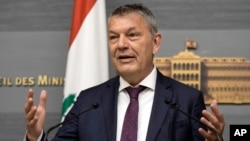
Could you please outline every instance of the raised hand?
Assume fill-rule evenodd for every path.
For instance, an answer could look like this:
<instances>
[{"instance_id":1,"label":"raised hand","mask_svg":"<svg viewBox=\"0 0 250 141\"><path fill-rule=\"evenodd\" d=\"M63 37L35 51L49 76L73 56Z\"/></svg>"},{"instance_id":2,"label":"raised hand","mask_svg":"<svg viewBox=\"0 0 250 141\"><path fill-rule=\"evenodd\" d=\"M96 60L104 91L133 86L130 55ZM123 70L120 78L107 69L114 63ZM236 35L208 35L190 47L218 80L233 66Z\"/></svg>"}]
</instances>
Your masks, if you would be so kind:
<instances>
[{"instance_id":1,"label":"raised hand","mask_svg":"<svg viewBox=\"0 0 250 141\"><path fill-rule=\"evenodd\" d=\"M199 120L205 124L215 129L217 132L219 136L223 141L222 136L225 124L224 118L222 112L219 110L216 99L215 101L214 99L210 105L211 111L210 113L208 110L204 110L202 111L203 117ZM201 128L199 128L199 132L206 140L207 141L220 141L215 133L209 130L207 130L207 131Z\"/></svg>"},{"instance_id":2,"label":"raised hand","mask_svg":"<svg viewBox=\"0 0 250 141\"><path fill-rule=\"evenodd\" d=\"M40 96L39 105L37 106L35 106L33 97L34 93L32 89L29 89L27 98L24 109L25 109L25 119L27 127L27 139L30 141L36 141L41 134L44 126L46 114L46 106L47 96L47 92L44 90L41 91Z\"/></svg>"}]
</instances>

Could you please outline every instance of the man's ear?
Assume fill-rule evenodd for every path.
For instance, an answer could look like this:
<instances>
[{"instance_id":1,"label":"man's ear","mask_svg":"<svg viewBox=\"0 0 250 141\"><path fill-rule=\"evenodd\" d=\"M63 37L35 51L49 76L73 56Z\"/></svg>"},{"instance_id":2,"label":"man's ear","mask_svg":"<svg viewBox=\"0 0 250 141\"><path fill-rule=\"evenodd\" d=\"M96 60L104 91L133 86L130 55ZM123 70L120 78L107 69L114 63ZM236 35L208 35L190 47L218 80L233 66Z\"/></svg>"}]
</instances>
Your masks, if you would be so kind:
<instances>
[{"instance_id":1,"label":"man's ear","mask_svg":"<svg viewBox=\"0 0 250 141\"><path fill-rule=\"evenodd\" d=\"M153 51L153 55L154 55L159 51L161 44L162 39L162 35L160 33L156 33L154 37L153 45L154 43Z\"/></svg>"}]
</instances>

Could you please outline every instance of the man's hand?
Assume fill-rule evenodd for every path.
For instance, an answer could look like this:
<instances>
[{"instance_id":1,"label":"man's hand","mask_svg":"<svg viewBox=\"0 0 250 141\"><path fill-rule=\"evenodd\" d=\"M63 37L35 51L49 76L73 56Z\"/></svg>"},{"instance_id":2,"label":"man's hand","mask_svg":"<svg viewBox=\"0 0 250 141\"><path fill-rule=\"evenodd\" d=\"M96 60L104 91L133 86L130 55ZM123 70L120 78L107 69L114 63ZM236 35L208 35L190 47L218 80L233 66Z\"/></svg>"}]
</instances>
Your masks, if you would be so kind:
<instances>
[{"instance_id":1,"label":"man's hand","mask_svg":"<svg viewBox=\"0 0 250 141\"><path fill-rule=\"evenodd\" d=\"M27 137L29 141L36 141L42 132L45 121L46 113L46 109L47 93L45 90L41 91L39 105L37 106L34 105L34 101L33 97L34 93L32 89L29 89L27 98L24 109L25 109L25 119L27 127Z\"/></svg>"},{"instance_id":2,"label":"man's hand","mask_svg":"<svg viewBox=\"0 0 250 141\"><path fill-rule=\"evenodd\" d=\"M216 99L215 101L214 99L210 105L211 111L210 113L208 110L204 110L202 111L203 117L200 119L202 123L211 127L215 129L221 138L222 138L222 136L225 124L223 115L221 111L220 111L218 107ZM201 128L199 128L199 132L206 140L207 141L218 141L218 138L216 134L212 131L208 130L207 131Z\"/></svg>"}]
</instances>

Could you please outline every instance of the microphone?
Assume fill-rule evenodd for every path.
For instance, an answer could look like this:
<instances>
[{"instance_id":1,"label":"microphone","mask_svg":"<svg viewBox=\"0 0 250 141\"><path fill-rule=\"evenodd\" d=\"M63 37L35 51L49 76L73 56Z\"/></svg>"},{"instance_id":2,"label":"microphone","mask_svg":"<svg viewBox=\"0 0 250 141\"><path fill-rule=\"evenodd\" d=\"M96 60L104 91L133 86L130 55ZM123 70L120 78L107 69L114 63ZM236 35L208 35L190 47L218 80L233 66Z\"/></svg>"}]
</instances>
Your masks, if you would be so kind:
<instances>
[{"instance_id":1,"label":"microphone","mask_svg":"<svg viewBox=\"0 0 250 141\"><path fill-rule=\"evenodd\" d=\"M207 125L203 123L197 118L186 112L180 109L180 105L176 103L171 101L171 100L166 98L165 101L166 104L171 106L171 108L175 109L180 112L184 114L188 117L197 122L198 122L203 125L210 130L215 133L218 140L219 141L223 141L223 140L222 138L216 130L208 125Z\"/></svg>"},{"instance_id":2,"label":"microphone","mask_svg":"<svg viewBox=\"0 0 250 141\"><path fill-rule=\"evenodd\" d=\"M45 134L44 141L45 141L49 140L47 139L50 132L61 125L62 125L70 121L75 118L76 118L85 113L93 109L97 109L99 106L99 104L95 102L91 104L93 105L89 108L80 112L77 114L71 117L66 120L64 120L64 121L57 124L51 127L47 130Z\"/></svg>"}]
</instances>

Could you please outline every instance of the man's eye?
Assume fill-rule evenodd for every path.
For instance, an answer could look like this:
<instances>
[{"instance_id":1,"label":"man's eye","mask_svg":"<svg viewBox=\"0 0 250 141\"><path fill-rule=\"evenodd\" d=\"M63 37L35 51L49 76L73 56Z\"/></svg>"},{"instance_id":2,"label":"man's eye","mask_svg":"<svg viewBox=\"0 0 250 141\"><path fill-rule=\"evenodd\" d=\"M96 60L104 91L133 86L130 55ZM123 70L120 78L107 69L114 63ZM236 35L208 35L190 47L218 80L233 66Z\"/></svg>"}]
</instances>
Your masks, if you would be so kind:
<instances>
[{"instance_id":1,"label":"man's eye","mask_svg":"<svg viewBox=\"0 0 250 141\"><path fill-rule=\"evenodd\" d=\"M109 36L109 39L112 40L116 39L118 37L114 36Z\"/></svg>"},{"instance_id":2,"label":"man's eye","mask_svg":"<svg viewBox=\"0 0 250 141\"><path fill-rule=\"evenodd\" d=\"M129 34L130 37L137 37L138 35L134 33Z\"/></svg>"},{"instance_id":3,"label":"man's eye","mask_svg":"<svg viewBox=\"0 0 250 141\"><path fill-rule=\"evenodd\" d=\"M139 38L139 34L134 33L130 33L129 35L128 33L128 38L131 40L135 40Z\"/></svg>"}]
</instances>

